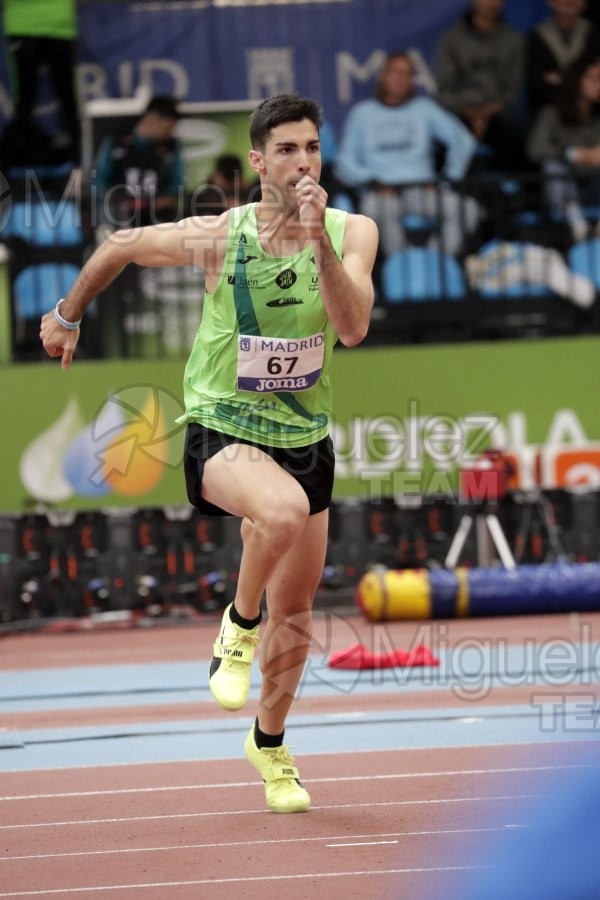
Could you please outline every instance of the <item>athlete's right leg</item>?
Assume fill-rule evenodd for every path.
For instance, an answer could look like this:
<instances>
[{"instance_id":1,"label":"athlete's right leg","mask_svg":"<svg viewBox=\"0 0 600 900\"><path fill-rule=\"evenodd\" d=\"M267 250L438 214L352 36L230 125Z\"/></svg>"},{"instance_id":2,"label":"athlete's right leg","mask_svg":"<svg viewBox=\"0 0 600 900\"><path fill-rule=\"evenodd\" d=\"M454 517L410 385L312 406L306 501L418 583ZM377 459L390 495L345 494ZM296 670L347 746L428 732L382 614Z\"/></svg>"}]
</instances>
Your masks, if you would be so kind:
<instances>
[{"instance_id":1,"label":"athlete's right leg","mask_svg":"<svg viewBox=\"0 0 600 900\"><path fill-rule=\"evenodd\" d=\"M309 504L307 496L297 481L260 449L246 444L229 444L206 462L202 482L202 495L208 501L235 515L242 517L241 535L244 543L235 601L237 612L246 619L254 619L258 614L266 584L280 559L299 538L309 517Z\"/></svg>"},{"instance_id":2,"label":"athlete's right leg","mask_svg":"<svg viewBox=\"0 0 600 900\"><path fill-rule=\"evenodd\" d=\"M260 449L246 444L230 444L205 463L202 484L202 495L209 502L231 513L242 517L243 550L233 610L229 607L225 610L219 636L215 642L209 682L213 695L225 709L240 709L247 698L250 685L250 667L258 639L258 625L261 599L266 585L279 561L300 538L309 516L308 498L298 482Z\"/></svg>"}]
</instances>

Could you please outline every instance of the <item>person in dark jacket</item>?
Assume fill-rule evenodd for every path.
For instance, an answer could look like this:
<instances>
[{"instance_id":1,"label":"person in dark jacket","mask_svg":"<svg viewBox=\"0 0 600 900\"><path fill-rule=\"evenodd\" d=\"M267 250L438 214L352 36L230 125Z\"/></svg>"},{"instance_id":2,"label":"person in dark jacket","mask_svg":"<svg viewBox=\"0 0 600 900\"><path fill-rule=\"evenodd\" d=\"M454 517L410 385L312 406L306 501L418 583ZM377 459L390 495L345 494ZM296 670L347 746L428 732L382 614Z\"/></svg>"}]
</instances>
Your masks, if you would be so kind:
<instances>
[{"instance_id":1,"label":"person in dark jacket","mask_svg":"<svg viewBox=\"0 0 600 900\"><path fill-rule=\"evenodd\" d=\"M503 19L504 0L472 0L472 8L441 36L437 51L437 64L438 100L446 108L461 118L481 145L485 145L494 152L495 162L505 168L517 168L522 162L523 157L519 118L517 110L521 92L524 62L524 37Z\"/></svg>"},{"instance_id":2,"label":"person in dark jacket","mask_svg":"<svg viewBox=\"0 0 600 900\"><path fill-rule=\"evenodd\" d=\"M78 30L77 12L75 0L4 0L2 16L14 114L7 126L0 143L0 164L16 166L59 163L70 160L78 164L80 155L80 122L75 81L75 70ZM36 115L36 101L44 67L47 70L58 106L59 118L58 130L51 134L38 122Z\"/></svg>"},{"instance_id":3,"label":"person in dark jacket","mask_svg":"<svg viewBox=\"0 0 600 900\"><path fill-rule=\"evenodd\" d=\"M155 96L150 101L133 129L123 134L110 136L102 142L95 165L95 188L98 201L97 224L108 225L109 229L148 225L163 221L172 221L178 218L180 195L184 179L181 150L175 134L179 113L176 101L169 96Z\"/></svg>"},{"instance_id":4,"label":"person in dark jacket","mask_svg":"<svg viewBox=\"0 0 600 900\"><path fill-rule=\"evenodd\" d=\"M548 0L548 5L552 11L552 16L537 25L528 35L526 54L526 77L530 110L535 111L544 105L551 104L555 102L566 72L578 63L583 65L600 57L600 28L588 19L583 16L587 6L586 0Z\"/></svg>"},{"instance_id":5,"label":"person in dark jacket","mask_svg":"<svg viewBox=\"0 0 600 900\"><path fill-rule=\"evenodd\" d=\"M543 107L538 115L528 141L528 152L531 159L541 167L547 178L548 198L553 212L567 219L575 240L585 239L594 223L584 211L600 206L600 60L587 64L580 64L566 73L555 104Z\"/></svg>"}]
</instances>

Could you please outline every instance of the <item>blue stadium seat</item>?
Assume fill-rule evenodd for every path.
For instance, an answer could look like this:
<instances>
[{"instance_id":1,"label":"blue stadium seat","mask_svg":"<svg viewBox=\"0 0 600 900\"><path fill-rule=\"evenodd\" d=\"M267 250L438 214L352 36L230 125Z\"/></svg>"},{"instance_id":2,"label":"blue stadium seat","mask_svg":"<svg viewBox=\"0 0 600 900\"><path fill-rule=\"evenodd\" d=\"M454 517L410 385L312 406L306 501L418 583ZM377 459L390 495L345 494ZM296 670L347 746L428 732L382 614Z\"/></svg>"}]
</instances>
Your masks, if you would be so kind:
<instances>
[{"instance_id":1,"label":"blue stadium seat","mask_svg":"<svg viewBox=\"0 0 600 900\"><path fill-rule=\"evenodd\" d=\"M20 272L15 279L13 287L14 314L16 319L26 319L37 318L41 316L55 305L58 299L65 296L73 284L79 272L79 268L71 263L45 263L38 265L32 265Z\"/></svg>"},{"instance_id":2,"label":"blue stadium seat","mask_svg":"<svg viewBox=\"0 0 600 900\"><path fill-rule=\"evenodd\" d=\"M419 301L448 299L459 300L465 298L465 283L463 273L459 264L453 257L448 256L433 248L412 247L406 250L395 253L386 258L382 267L382 284L384 297L387 302Z\"/></svg>"},{"instance_id":3,"label":"blue stadium seat","mask_svg":"<svg viewBox=\"0 0 600 900\"><path fill-rule=\"evenodd\" d=\"M576 273L585 276L595 285L597 289L600 289L600 239L594 239L576 244L569 249L568 258L569 267Z\"/></svg>"},{"instance_id":4,"label":"blue stadium seat","mask_svg":"<svg viewBox=\"0 0 600 900\"><path fill-rule=\"evenodd\" d=\"M13 204L2 231L2 238L18 237L35 246L73 246L81 244L83 239L79 211L75 203L70 200L35 202L33 203L17 202Z\"/></svg>"},{"instance_id":5,"label":"blue stadium seat","mask_svg":"<svg viewBox=\"0 0 600 900\"><path fill-rule=\"evenodd\" d=\"M430 216L412 213L408 213L401 218L402 225L406 232L417 232L424 231L432 233L438 230L438 220Z\"/></svg>"}]
</instances>

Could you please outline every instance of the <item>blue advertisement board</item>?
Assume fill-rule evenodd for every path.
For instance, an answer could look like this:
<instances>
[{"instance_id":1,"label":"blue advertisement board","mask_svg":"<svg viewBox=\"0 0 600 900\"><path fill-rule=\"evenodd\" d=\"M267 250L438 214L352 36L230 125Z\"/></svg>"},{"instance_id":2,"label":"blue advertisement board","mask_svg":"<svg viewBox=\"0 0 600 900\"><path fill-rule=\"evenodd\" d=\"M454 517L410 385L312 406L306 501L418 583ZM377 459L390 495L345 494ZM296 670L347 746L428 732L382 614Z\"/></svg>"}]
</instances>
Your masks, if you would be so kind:
<instances>
[{"instance_id":1,"label":"blue advertisement board","mask_svg":"<svg viewBox=\"0 0 600 900\"><path fill-rule=\"evenodd\" d=\"M141 88L151 93L169 93L189 102L259 99L285 90L313 96L323 104L327 118L338 133L350 105L372 94L375 74L384 54L390 50L411 49L422 85L434 93L433 67L438 36L469 6L468 0L429 0L425 4L407 0L204 0L138 0L134 2L103 2L79 3L78 83L82 103L98 98L131 97ZM507 3L507 17L523 30L530 26L544 0ZM7 64L3 57L0 70L0 127L12 113ZM52 94L47 84L38 97L40 118L52 115Z\"/></svg>"}]
</instances>

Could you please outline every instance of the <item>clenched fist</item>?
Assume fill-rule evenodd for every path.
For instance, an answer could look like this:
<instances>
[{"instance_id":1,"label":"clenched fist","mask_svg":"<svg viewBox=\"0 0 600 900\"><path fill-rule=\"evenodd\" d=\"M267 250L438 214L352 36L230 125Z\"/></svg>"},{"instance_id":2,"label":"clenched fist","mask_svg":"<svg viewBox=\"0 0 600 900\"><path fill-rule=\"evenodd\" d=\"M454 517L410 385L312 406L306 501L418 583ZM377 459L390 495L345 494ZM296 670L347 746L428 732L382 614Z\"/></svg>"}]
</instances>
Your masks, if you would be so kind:
<instances>
[{"instance_id":1,"label":"clenched fist","mask_svg":"<svg viewBox=\"0 0 600 900\"><path fill-rule=\"evenodd\" d=\"M322 237L325 229L324 218L328 197L326 192L310 175L304 175L298 182L296 186L300 222L310 239L317 239Z\"/></svg>"},{"instance_id":2,"label":"clenched fist","mask_svg":"<svg viewBox=\"0 0 600 900\"><path fill-rule=\"evenodd\" d=\"M42 316L40 330L40 338L44 348L50 357L62 357L61 367L65 370L70 368L73 358L74 351L79 339L80 329L70 330L63 327L55 318L53 310Z\"/></svg>"}]
</instances>

